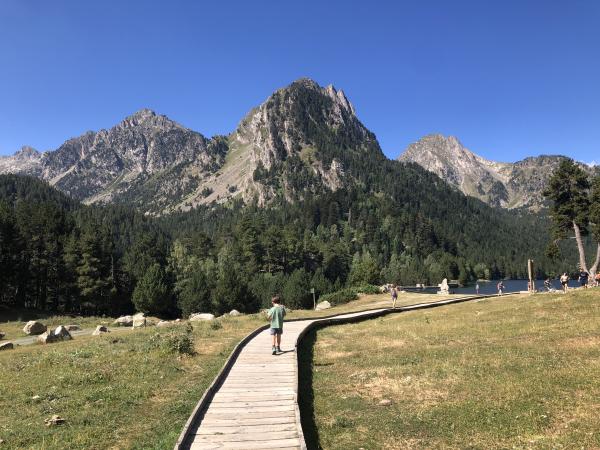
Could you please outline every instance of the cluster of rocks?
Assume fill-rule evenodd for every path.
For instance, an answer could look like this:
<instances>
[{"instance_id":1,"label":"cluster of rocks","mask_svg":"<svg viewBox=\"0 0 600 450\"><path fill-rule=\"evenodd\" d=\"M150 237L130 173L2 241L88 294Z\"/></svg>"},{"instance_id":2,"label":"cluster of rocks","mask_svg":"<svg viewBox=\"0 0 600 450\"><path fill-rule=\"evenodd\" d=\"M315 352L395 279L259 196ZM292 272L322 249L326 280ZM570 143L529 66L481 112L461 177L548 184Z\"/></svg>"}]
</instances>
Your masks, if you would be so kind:
<instances>
[{"instance_id":1,"label":"cluster of rocks","mask_svg":"<svg viewBox=\"0 0 600 450\"><path fill-rule=\"evenodd\" d=\"M210 313L194 313L189 316L189 321L211 321L215 319L215 315ZM238 311L234 309L229 312L230 313L223 315L225 316L226 315L234 317L242 315L243 314Z\"/></svg>"},{"instance_id":2,"label":"cluster of rocks","mask_svg":"<svg viewBox=\"0 0 600 450\"><path fill-rule=\"evenodd\" d=\"M37 339L40 343L46 344L61 341L69 340L73 339L67 327L60 325L54 330L47 331L39 335Z\"/></svg>"},{"instance_id":3,"label":"cluster of rocks","mask_svg":"<svg viewBox=\"0 0 600 450\"><path fill-rule=\"evenodd\" d=\"M113 324L120 327L131 327L135 328L140 327L151 326L155 325L154 321L146 317L144 313L137 313L134 315L128 315L122 316L115 320Z\"/></svg>"}]
</instances>

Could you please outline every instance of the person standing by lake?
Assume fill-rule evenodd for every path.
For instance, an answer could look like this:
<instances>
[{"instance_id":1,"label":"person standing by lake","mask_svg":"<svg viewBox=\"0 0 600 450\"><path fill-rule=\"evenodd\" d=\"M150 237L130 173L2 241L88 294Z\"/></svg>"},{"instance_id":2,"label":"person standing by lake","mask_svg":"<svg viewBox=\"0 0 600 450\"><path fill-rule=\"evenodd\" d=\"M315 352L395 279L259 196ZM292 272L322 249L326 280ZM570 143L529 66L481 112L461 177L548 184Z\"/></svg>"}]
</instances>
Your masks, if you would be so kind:
<instances>
[{"instance_id":1,"label":"person standing by lake","mask_svg":"<svg viewBox=\"0 0 600 450\"><path fill-rule=\"evenodd\" d=\"M272 308L268 311L267 316L270 321L270 333L272 336L272 355L275 355L279 352L281 352L280 343L281 345L281 337L283 330L283 320L285 316L286 312L284 306L280 304L280 300L279 296L274 296L272 299Z\"/></svg>"},{"instance_id":2,"label":"person standing by lake","mask_svg":"<svg viewBox=\"0 0 600 450\"><path fill-rule=\"evenodd\" d=\"M502 295L503 294L504 286L502 279L501 281L499 281L497 285L498 295Z\"/></svg>"},{"instance_id":3,"label":"person standing by lake","mask_svg":"<svg viewBox=\"0 0 600 450\"><path fill-rule=\"evenodd\" d=\"M566 272L560 277L560 282L562 286L563 290L563 293L567 293L568 287L568 283L569 277Z\"/></svg>"},{"instance_id":4,"label":"person standing by lake","mask_svg":"<svg viewBox=\"0 0 600 450\"><path fill-rule=\"evenodd\" d=\"M476 294L479 295L479 290L480 288L479 283L476 283L475 290L476 288Z\"/></svg>"},{"instance_id":5,"label":"person standing by lake","mask_svg":"<svg viewBox=\"0 0 600 450\"><path fill-rule=\"evenodd\" d=\"M589 275L588 272L582 269L579 274L579 278L578 280L583 288L587 288Z\"/></svg>"}]
</instances>

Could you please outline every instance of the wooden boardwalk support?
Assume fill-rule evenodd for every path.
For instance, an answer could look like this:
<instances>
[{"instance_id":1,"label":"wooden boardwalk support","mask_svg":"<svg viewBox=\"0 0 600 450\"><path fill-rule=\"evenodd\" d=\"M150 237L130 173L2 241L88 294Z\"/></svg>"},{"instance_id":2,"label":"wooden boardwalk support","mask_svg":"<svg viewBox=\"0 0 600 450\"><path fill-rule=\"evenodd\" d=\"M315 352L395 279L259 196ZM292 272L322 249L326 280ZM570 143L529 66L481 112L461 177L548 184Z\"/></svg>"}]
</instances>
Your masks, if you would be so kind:
<instances>
[{"instance_id":1,"label":"wooden boardwalk support","mask_svg":"<svg viewBox=\"0 0 600 450\"><path fill-rule=\"evenodd\" d=\"M311 328L336 323L353 322L397 312L428 308L482 298L488 296L471 296L394 308L377 309L314 319L289 321L285 322L281 345L282 353L271 355L271 338L267 326L261 327L243 340L235 349L220 373L201 399L184 428L175 447L176 450L183 449L206 450L211 449L306 449L300 418L298 403L298 368L297 347L301 339Z\"/></svg>"}]
</instances>

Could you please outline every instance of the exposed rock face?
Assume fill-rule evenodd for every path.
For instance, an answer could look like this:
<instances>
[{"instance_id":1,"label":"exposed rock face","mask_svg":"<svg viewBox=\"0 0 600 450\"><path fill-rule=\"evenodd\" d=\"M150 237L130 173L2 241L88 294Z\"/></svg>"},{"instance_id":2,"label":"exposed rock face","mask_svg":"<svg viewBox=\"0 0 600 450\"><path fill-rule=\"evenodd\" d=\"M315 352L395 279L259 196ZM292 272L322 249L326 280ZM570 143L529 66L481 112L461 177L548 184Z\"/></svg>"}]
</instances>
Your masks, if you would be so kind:
<instances>
[{"instance_id":1,"label":"exposed rock face","mask_svg":"<svg viewBox=\"0 0 600 450\"><path fill-rule=\"evenodd\" d=\"M357 171L356 155L373 155L377 158L384 158L374 135L361 124L345 94L331 86L324 88L310 79L301 79L274 93L262 104L249 112L229 137L217 136L210 139L150 110L144 109L128 117L111 129L87 133L68 140L56 150L41 154L30 148L25 148L13 156L0 158L0 173L25 173L40 177L72 197L87 203L104 202L126 202L149 214L162 214L177 210L187 210L198 204L224 202L239 195L245 200L257 199L260 204L268 202L280 191L289 200L300 198L308 191L337 190L353 178L352 170Z\"/></svg>"},{"instance_id":2,"label":"exposed rock face","mask_svg":"<svg viewBox=\"0 0 600 450\"><path fill-rule=\"evenodd\" d=\"M24 146L12 156L0 156L0 173L13 173L26 175L39 176L41 175L41 166L42 154L33 148L28 146Z\"/></svg>"},{"instance_id":3,"label":"exposed rock face","mask_svg":"<svg viewBox=\"0 0 600 450\"><path fill-rule=\"evenodd\" d=\"M478 198L493 206L508 208L525 208L538 211L545 203L542 193L553 171L565 157L561 156L547 156L531 157L516 163L506 163L490 161L475 154L466 148L454 137L445 137L437 134L425 136L417 142L409 145L399 160L405 162L413 162L434 173L450 184L455 186L465 194Z\"/></svg>"},{"instance_id":4,"label":"exposed rock face","mask_svg":"<svg viewBox=\"0 0 600 450\"><path fill-rule=\"evenodd\" d=\"M23 332L29 335L39 335L47 331L47 326L37 321L30 321L23 327Z\"/></svg>"}]
</instances>

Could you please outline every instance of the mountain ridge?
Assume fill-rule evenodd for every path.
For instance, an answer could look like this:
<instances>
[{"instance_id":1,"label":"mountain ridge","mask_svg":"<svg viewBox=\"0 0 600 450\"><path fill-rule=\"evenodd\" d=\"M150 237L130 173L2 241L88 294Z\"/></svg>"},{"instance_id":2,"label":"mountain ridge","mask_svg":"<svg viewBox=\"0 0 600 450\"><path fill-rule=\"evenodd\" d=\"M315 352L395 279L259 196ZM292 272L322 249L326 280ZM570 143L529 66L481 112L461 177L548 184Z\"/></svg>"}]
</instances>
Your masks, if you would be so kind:
<instances>
[{"instance_id":1,"label":"mountain ridge","mask_svg":"<svg viewBox=\"0 0 600 450\"><path fill-rule=\"evenodd\" d=\"M326 190L332 192L355 183L366 183L365 170L382 171L385 157L375 136L358 118L354 107L342 90L330 85L323 87L309 78L301 78L275 91L263 102L249 111L229 135L208 137L148 108L140 109L110 128L87 132L67 140L55 150L41 153L27 145L11 156L0 157L0 173L20 173L41 178L77 200L87 203L128 203L147 213L157 215L178 211L186 211L202 204L223 203L235 198L264 205L279 196L291 202ZM462 191L497 207L539 209L544 206L541 194L548 176L562 156L530 157L516 163L504 163L487 160L465 148L457 138L431 134L408 146L398 161L416 163Z\"/></svg>"},{"instance_id":2,"label":"mountain ridge","mask_svg":"<svg viewBox=\"0 0 600 450\"><path fill-rule=\"evenodd\" d=\"M435 174L467 195L478 198L492 206L513 209L523 208L533 211L538 211L547 205L542 193L552 172L567 156L557 155L543 155L527 157L513 163L493 161L482 157L468 149L454 136L444 136L440 134L430 134L409 145L397 159L402 162L412 162ZM591 173L590 167L585 166L586 170Z\"/></svg>"}]
</instances>

